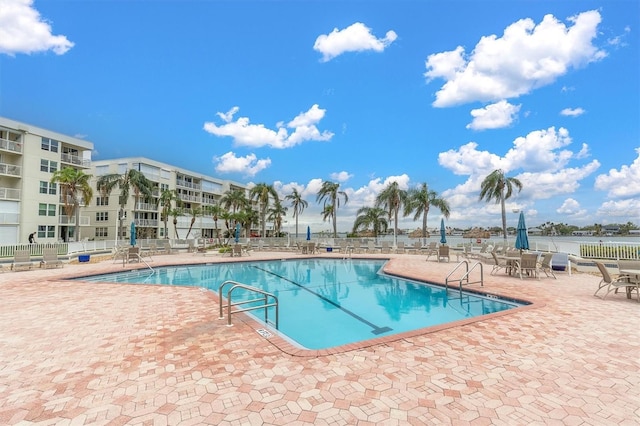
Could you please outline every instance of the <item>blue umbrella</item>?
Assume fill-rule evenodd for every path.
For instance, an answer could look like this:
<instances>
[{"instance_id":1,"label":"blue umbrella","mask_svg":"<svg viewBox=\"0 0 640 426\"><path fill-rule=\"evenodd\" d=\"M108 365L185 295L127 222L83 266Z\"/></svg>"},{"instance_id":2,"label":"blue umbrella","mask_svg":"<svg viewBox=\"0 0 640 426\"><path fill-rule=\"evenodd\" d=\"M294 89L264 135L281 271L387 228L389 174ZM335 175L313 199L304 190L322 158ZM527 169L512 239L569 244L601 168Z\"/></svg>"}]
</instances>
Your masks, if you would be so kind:
<instances>
[{"instance_id":1,"label":"blue umbrella","mask_svg":"<svg viewBox=\"0 0 640 426\"><path fill-rule=\"evenodd\" d=\"M235 234L235 242L238 243L239 241L241 227L239 223L237 225L236 223Z\"/></svg>"},{"instance_id":2,"label":"blue umbrella","mask_svg":"<svg viewBox=\"0 0 640 426\"><path fill-rule=\"evenodd\" d=\"M446 231L444 221L444 219L441 219L440 233L441 239L440 237L440 242L441 244L445 244L447 243L446 236Z\"/></svg>"},{"instance_id":3,"label":"blue umbrella","mask_svg":"<svg viewBox=\"0 0 640 426\"><path fill-rule=\"evenodd\" d=\"M311 231L309 225L307 228L307 233L306 240L309 241L311 240Z\"/></svg>"},{"instance_id":4,"label":"blue umbrella","mask_svg":"<svg viewBox=\"0 0 640 426\"><path fill-rule=\"evenodd\" d=\"M525 221L523 212L520 212L519 220L517 226L515 246L517 249L524 250L529 250L529 244L527 232L527 228L525 224Z\"/></svg>"},{"instance_id":5,"label":"blue umbrella","mask_svg":"<svg viewBox=\"0 0 640 426\"><path fill-rule=\"evenodd\" d=\"M130 242L131 246L135 246L136 244L136 226L134 221L131 222L130 235Z\"/></svg>"}]
</instances>

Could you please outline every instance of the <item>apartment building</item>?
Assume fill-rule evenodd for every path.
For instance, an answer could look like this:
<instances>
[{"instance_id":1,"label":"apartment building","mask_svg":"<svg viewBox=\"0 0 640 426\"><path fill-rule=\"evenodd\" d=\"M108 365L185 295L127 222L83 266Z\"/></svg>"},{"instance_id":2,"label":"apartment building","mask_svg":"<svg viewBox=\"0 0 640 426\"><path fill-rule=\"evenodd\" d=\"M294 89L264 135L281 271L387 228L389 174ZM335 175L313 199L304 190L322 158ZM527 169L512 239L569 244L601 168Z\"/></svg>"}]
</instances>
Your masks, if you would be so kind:
<instances>
[{"instance_id":1,"label":"apartment building","mask_svg":"<svg viewBox=\"0 0 640 426\"><path fill-rule=\"evenodd\" d=\"M173 217L167 217L167 237L181 239L199 237L212 238L216 236L216 225L218 230L222 231L225 225L221 220L216 224L212 217L205 215L195 215L195 222L191 225L194 216L188 213L194 209L201 211L203 207L215 205L226 192L232 190L247 191L246 185L209 176L143 157L131 157L92 162L92 168L94 195L94 202L83 209L83 213L90 217L91 221L87 234L83 232L83 236L96 240L130 239L131 222L135 223L137 238L148 238L152 239L165 237L165 224L161 214L162 208L157 201L164 190L175 191L185 215L176 216L177 226L173 224ZM120 209L120 189L116 186L109 196L104 196L97 190L96 183L101 176L112 174L124 175L131 169L139 171L151 182L153 199L147 200L141 198L136 202L133 196L128 197L124 210Z\"/></svg>"},{"instance_id":2,"label":"apartment building","mask_svg":"<svg viewBox=\"0 0 640 426\"><path fill-rule=\"evenodd\" d=\"M65 167L70 167L90 173L93 143L77 138L61 134L24 123L0 117L0 244L8 245L28 242L28 235L36 231L35 240L40 243L61 241L68 234L70 238L76 238L83 228L89 226L89 217L80 216L80 230L75 229L75 217L69 217L65 214L64 201L60 197L59 185L50 182L54 172Z\"/></svg>"}]
</instances>

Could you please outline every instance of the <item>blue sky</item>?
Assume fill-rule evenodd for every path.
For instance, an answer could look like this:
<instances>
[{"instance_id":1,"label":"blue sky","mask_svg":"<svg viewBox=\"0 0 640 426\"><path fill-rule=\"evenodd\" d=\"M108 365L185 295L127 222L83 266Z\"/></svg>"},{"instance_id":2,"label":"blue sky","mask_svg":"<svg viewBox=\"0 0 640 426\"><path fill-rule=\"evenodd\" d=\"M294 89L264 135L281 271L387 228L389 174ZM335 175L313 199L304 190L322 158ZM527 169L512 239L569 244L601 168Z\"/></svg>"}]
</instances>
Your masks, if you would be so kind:
<instances>
[{"instance_id":1,"label":"blue sky","mask_svg":"<svg viewBox=\"0 0 640 426\"><path fill-rule=\"evenodd\" d=\"M378 192L394 180L405 190L425 182L451 204L450 226L500 226L499 206L478 200L480 181L495 168L521 180L525 188L507 202L508 211L524 210L529 227L549 221L578 225L640 222L640 1L284 1L64 1L0 0L0 115L94 142L93 160L142 156L244 184L271 182L283 196L297 188L310 204L299 220L319 230L332 226L322 220L316 194L323 180L338 182L350 199L337 210L338 230L350 230L358 208L372 205ZM439 226L440 211L431 209L428 225ZM421 225L405 217L399 227L413 229ZM517 214L507 218L511 227L517 223Z\"/></svg>"}]
</instances>

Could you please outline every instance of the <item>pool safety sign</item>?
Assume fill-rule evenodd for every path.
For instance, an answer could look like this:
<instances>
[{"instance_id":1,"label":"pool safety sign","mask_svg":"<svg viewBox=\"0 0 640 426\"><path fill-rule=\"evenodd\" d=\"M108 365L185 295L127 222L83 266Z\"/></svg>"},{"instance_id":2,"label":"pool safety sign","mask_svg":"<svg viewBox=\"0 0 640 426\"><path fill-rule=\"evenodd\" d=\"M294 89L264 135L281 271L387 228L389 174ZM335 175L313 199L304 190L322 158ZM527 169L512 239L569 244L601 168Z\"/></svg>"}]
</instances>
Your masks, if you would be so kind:
<instances>
[{"instance_id":1,"label":"pool safety sign","mask_svg":"<svg viewBox=\"0 0 640 426\"><path fill-rule=\"evenodd\" d=\"M261 335L261 336L265 338L269 338L273 336L268 330L264 329L256 329L257 333Z\"/></svg>"}]
</instances>

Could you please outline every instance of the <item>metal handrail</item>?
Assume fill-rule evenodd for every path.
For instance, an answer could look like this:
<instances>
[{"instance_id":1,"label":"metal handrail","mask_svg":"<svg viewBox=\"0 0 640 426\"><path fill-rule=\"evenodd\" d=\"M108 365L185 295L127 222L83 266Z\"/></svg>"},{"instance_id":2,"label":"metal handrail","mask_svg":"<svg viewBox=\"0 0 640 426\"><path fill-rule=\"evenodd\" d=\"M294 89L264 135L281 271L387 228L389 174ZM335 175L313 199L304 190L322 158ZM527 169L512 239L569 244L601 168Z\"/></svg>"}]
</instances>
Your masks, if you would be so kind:
<instances>
[{"instance_id":1,"label":"metal handrail","mask_svg":"<svg viewBox=\"0 0 640 426\"><path fill-rule=\"evenodd\" d=\"M268 307L275 307L275 329L278 329L279 316L278 315L278 298L273 294L267 292L255 287L244 284L231 280L227 280L221 284L218 291L219 307L219 318L224 319L223 308L223 298L222 296L224 288L229 285L233 286L228 290L226 299L227 301L227 325L231 327L231 315L237 313L255 310L258 309L264 309L264 321L268 324ZM263 296L256 299L249 300L233 303L231 301L232 293L236 288L240 288L260 294ZM263 305L240 309L232 310L230 309L233 307L255 302L264 301ZM270 298L274 299L274 303L268 303Z\"/></svg>"},{"instance_id":2,"label":"metal handrail","mask_svg":"<svg viewBox=\"0 0 640 426\"><path fill-rule=\"evenodd\" d=\"M480 262L475 262L470 269L468 260L463 260L455 266L453 270L449 273L445 279L445 289L448 289L449 284L449 280L452 275L457 269L463 265L465 265L465 273L461 278L454 280L459 282L459 290L462 291L463 280L467 282L464 284L471 284L480 283L483 287L483 264ZM471 282L469 280L469 276L472 271L479 266L480 268L480 280Z\"/></svg>"}]
</instances>

